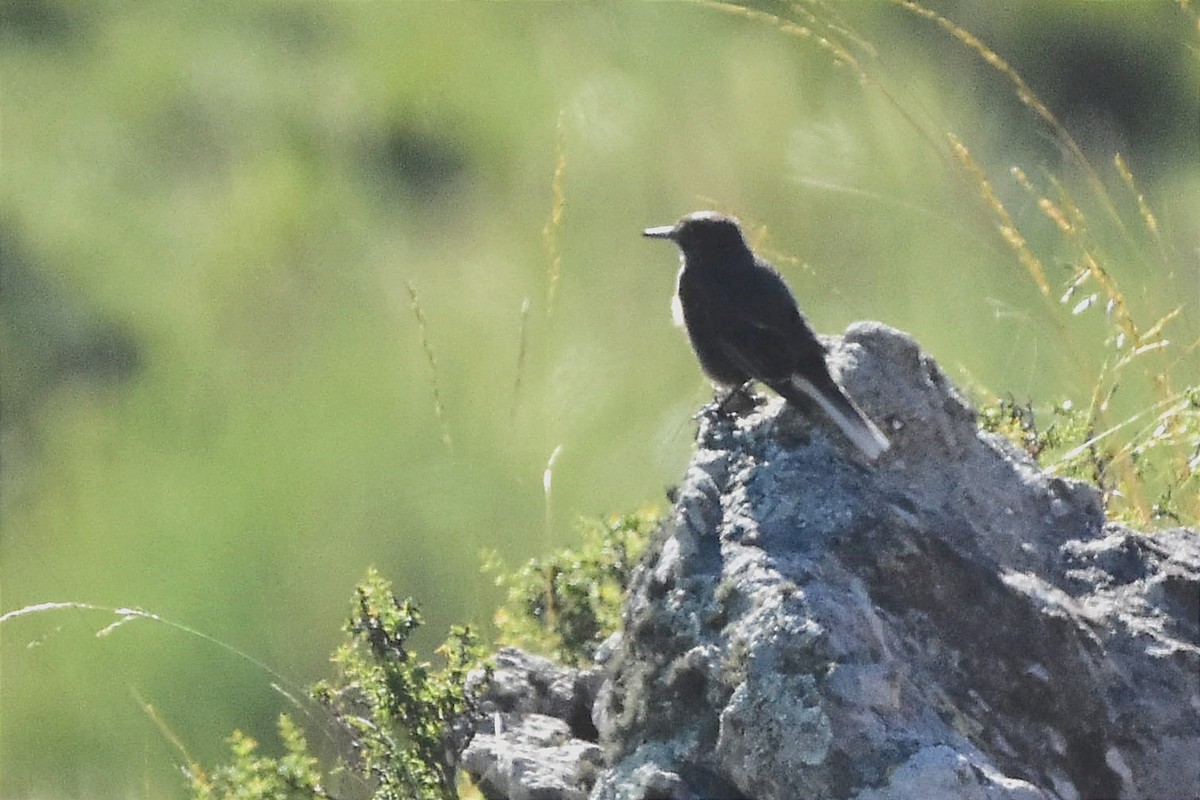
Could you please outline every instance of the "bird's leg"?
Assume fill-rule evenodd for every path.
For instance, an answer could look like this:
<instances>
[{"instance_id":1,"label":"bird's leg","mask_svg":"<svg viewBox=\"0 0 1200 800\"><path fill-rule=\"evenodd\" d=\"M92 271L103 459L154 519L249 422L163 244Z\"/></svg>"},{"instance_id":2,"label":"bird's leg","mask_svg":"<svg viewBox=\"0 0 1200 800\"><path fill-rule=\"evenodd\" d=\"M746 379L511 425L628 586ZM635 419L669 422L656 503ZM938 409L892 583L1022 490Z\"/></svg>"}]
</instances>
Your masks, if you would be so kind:
<instances>
[{"instance_id":1,"label":"bird's leg","mask_svg":"<svg viewBox=\"0 0 1200 800\"><path fill-rule=\"evenodd\" d=\"M758 404L757 400L751 391L751 387L754 381L750 379L741 384L730 389L721 397L719 389L714 399L714 412L719 415L735 415L755 408Z\"/></svg>"},{"instance_id":2,"label":"bird's leg","mask_svg":"<svg viewBox=\"0 0 1200 800\"><path fill-rule=\"evenodd\" d=\"M694 420L707 416L724 417L736 414L738 407L747 399L747 388L752 381L748 381L740 385L732 387L721 384L713 384L713 401L703 406L694 416Z\"/></svg>"}]
</instances>

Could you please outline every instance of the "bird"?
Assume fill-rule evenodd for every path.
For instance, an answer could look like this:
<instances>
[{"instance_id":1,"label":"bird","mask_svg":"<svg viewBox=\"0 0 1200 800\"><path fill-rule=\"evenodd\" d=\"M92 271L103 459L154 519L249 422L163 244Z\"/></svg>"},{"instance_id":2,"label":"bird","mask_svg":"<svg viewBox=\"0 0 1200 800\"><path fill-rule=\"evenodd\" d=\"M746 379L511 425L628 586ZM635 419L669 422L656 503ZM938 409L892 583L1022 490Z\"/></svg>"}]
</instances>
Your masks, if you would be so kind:
<instances>
[{"instance_id":1,"label":"bird","mask_svg":"<svg viewBox=\"0 0 1200 800\"><path fill-rule=\"evenodd\" d=\"M698 211L686 215L673 225L647 228L644 237L671 240L682 253L672 308L676 323L684 327L702 370L718 389L733 391L755 380L767 386L805 413L816 404L871 462L890 447L889 440L852 400L828 370L826 351L803 315L792 292L776 268L750 249L736 218L714 211Z\"/></svg>"}]
</instances>

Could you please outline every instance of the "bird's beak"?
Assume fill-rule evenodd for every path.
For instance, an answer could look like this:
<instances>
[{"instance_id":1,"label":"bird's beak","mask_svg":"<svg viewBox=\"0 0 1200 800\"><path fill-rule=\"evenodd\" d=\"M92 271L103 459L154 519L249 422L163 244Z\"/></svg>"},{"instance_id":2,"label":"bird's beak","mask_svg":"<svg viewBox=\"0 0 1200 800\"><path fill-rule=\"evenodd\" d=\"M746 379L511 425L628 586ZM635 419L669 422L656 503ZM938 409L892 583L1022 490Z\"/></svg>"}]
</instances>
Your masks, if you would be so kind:
<instances>
[{"instance_id":1,"label":"bird's beak","mask_svg":"<svg viewBox=\"0 0 1200 800\"><path fill-rule=\"evenodd\" d=\"M650 238L674 239L675 226L661 226L644 229L643 236Z\"/></svg>"}]
</instances>

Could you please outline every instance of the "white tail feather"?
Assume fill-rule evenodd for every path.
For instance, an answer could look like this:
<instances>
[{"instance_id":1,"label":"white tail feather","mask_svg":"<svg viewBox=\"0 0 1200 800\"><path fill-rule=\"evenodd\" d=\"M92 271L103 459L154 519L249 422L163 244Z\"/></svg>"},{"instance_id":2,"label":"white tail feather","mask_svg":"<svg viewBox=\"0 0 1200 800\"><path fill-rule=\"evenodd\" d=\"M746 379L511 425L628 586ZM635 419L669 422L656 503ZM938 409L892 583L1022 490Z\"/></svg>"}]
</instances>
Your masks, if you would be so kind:
<instances>
[{"instance_id":1,"label":"white tail feather","mask_svg":"<svg viewBox=\"0 0 1200 800\"><path fill-rule=\"evenodd\" d=\"M790 379L793 386L815 401L835 423L844 434L872 461L890 447L890 442L874 423L862 413L848 396L846 398L855 414L854 418L847 415L847 411L836 406L809 382L800 376L794 376Z\"/></svg>"}]
</instances>

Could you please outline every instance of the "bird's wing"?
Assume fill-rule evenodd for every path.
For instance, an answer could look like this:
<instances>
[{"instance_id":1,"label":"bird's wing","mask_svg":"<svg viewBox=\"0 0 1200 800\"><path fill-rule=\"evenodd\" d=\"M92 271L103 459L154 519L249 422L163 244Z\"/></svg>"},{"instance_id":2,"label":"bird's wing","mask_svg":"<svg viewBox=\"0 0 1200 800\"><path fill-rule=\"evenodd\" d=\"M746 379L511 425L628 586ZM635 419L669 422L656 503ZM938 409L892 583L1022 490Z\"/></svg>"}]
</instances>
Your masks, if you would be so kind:
<instances>
[{"instance_id":1,"label":"bird's wing","mask_svg":"<svg viewBox=\"0 0 1200 800\"><path fill-rule=\"evenodd\" d=\"M746 275L722 306L724 336L719 340L725 356L741 366L746 373L765 383L795 405L805 410L813 402L820 406L845 434L872 461L889 447L888 439L862 412L831 375L825 359L826 351L800 313L782 278L770 266Z\"/></svg>"},{"instance_id":2,"label":"bird's wing","mask_svg":"<svg viewBox=\"0 0 1200 800\"><path fill-rule=\"evenodd\" d=\"M721 328L725 333L720 344L725 355L754 377L769 384L785 380L797 370L825 373L825 350L798 311L795 301L783 280L773 269L767 267L749 271L721 305Z\"/></svg>"}]
</instances>

